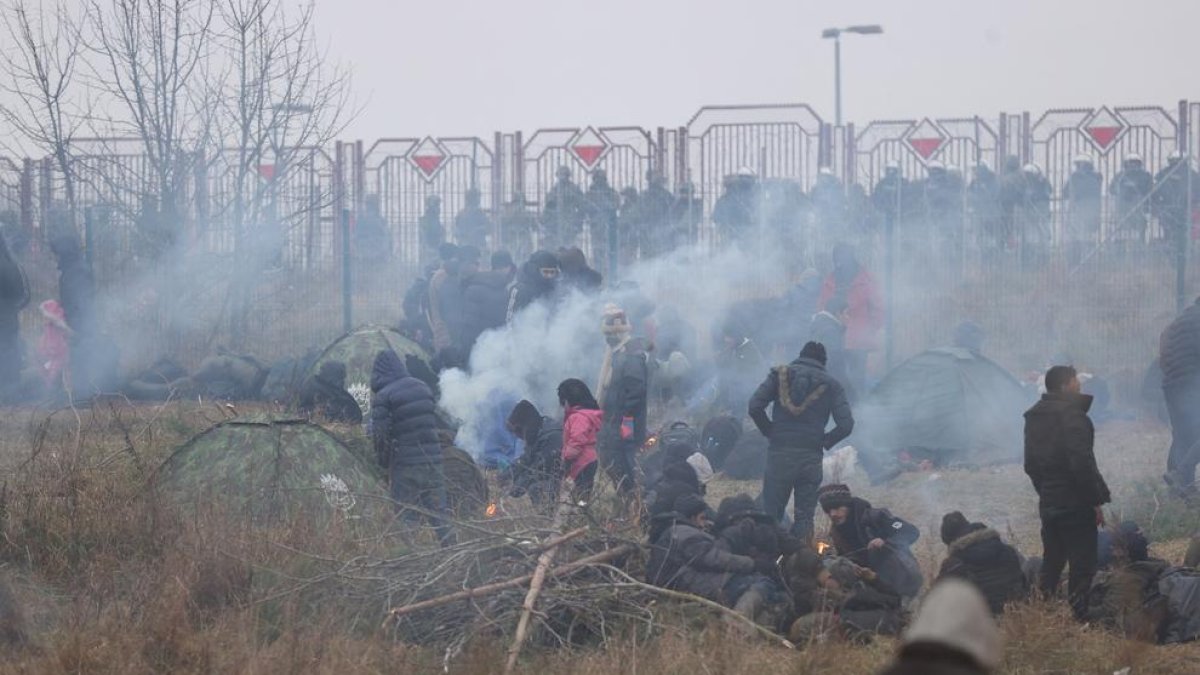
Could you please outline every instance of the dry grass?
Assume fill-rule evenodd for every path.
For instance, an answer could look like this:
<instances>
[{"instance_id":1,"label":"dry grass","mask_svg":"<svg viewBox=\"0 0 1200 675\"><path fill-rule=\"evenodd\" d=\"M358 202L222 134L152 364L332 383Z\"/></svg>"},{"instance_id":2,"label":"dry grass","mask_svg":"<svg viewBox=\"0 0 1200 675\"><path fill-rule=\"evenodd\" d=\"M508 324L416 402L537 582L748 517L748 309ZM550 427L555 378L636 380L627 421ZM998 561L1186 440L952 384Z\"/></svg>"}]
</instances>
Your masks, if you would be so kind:
<instances>
[{"instance_id":1,"label":"dry grass","mask_svg":"<svg viewBox=\"0 0 1200 675\"><path fill-rule=\"evenodd\" d=\"M351 672L426 672L497 673L507 647L504 631L477 621L463 631L470 636L447 662L444 650L403 644L376 630L388 602L363 594L348 600L345 585L308 584L331 565L349 558L380 559L396 555L399 542L351 528L315 530L309 523L293 522L266 528L235 527L216 518L181 518L146 488L147 476L172 447L225 415L214 406L183 403L160 406L103 405L77 412L11 411L0 425L0 472L4 485L0 508L0 580L11 587L28 640L24 647L0 653L0 672L52 673ZM643 598L652 625L642 620L613 621L604 648L550 649L535 639L521 664L521 673L869 673L886 663L895 645L886 639L865 647L823 643L793 652L733 633L707 611L681 608L668 600ZM1018 466L907 476L884 488L868 488L859 474L850 478L855 489L920 526L925 534L916 551L927 573L935 570L943 551L936 534L942 512L956 507L1007 532L1026 551L1037 552L1037 519L1031 492ZM1131 642L1097 629L1074 625L1059 606L1031 605L1015 608L1002 622L1008 641L1004 673L1110 673L1130 665L1136 673L1189 672L1200 657L1200 646L1162 648ZM1161 426L1123 422L1100 428L1099 460L1117 495L1114 512L1175 521L1190 516L1151 486L1159 473L1168 436ZM741 490L757 492L756 484L719 481L712 485L712 501ZM1163 540L1154 551L1178 562L1185 543Z\"/></svg>"}]
</instances>

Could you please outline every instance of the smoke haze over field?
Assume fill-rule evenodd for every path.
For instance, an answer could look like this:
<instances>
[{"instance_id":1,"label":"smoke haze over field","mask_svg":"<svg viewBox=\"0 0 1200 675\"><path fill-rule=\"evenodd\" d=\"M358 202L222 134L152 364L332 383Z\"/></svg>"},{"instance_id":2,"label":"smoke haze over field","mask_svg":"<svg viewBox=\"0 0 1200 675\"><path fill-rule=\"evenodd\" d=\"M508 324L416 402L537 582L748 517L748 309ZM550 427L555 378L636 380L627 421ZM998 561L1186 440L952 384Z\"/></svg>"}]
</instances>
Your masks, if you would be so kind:
<instances>
[{"instance_id":1,"label":"smoke haze over field","mask_svg":"<svg viewBox=\"0 0 1200 675\"><path fill-rule=\"evenodd\" d=\"M361 0L321 0L317 9L322 36L331 42L332 54L353 67L357 92L368 104L347 132L351 137L372 138L397 134L475 134L589 123L675 125L684 123L702 104L809 102L823 117L833 118L832 44L820 38L821 29L866 23L883 25L883 36L847 36L842 50L846 120L899 119L929 115L994 115L999 112L1108 104L1172 103L1181 96L1197 96L1196 81L1187 79L1188 51L1200 21L1200 3L1171 0L1082 0L983 2L952 0L858 0L854 2L766 0L731 3L722 0L588 1L518 0L500 3L465 0L385 4Z\"/></svg>"}]
</instances>

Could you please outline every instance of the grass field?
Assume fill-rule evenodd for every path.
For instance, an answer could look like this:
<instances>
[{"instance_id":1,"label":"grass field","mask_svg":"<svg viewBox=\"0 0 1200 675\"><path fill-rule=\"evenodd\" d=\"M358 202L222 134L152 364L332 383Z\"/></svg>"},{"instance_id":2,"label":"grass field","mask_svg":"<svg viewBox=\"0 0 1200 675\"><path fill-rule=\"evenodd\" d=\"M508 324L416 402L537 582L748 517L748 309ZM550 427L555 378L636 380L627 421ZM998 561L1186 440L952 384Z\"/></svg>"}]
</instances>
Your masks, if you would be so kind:
<instances>
[{"instance_id":1,"label":"grass field","mask_svg":"<svg viewBox=\"0 0 1200 675\"><path fill-rule=\"evenodd\" d=\"M0 427L0 575L11 593L0 597L0 630L16 626L28 637L22 647L0 647L0 671L29 673L376 672L499 673L509 644L484 633L452 654L406 644L346 622L345 598L323 597L326 608L274 602L269 590L239 583L246 573L302 579L307 566L350 556L381 556L377 543L351 532L318 531L300 524L263 530L233 529L179 517L147 488L155 466L179 443L231 413L215 406L184 403L143 407L114 403L76 411L7 411ZM886 662L896 646L888 639L866 646L816 644L795 652L741 636L700 609L659 607L661 616L685 616L653 630L615 630L603 649L550 650L528 646L518 671L531 673L869 673ZM870 488L860 472L847 477L853 488L876 504L888 507L923 529L915 550L928 576L933 574L944 552L937 533L942 513L955 508L1002 531L1026 553L1039 553L1035 497L1018 465L977 470L909 474L884 487ZM1157 647L1128 641L1097 628L1075 625L1061 607L1035 603L1014 608L1002 621L1007 640L1004 673L1112 673L1131 666L1133 673L1188 673L1200 670L1200 645ZM1102 426L1098 434L1098 461L1114 490L1113 518L1137 518L1152 535L1155 553L1178 563L1198 517L1164 494L1159 478L1170 434L1157 422L1120 422ZM718 480L710 488L710 502L740 491L757 492L756 483ZM384 606L364 603L353 609L364 625L378 625ZM298 550L307 552L303 566L294 561Z\"/></svg>"}]
</instances>

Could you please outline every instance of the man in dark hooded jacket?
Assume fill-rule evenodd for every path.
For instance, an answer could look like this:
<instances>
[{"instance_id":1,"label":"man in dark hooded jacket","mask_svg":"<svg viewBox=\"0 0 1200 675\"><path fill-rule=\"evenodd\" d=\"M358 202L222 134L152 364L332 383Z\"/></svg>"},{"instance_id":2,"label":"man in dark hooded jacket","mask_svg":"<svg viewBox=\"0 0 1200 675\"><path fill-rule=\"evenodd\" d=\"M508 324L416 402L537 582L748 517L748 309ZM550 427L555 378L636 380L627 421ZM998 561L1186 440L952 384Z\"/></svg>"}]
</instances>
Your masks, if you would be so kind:
<instances>
[{"instance_id":1,"label":"man in dark hooded jacket","mask_svg":"<svg viewBox=\"0 0 1200 675\"><path fill-rule=\"evenodd\" d=\"M562 458L563 430L562 423L545 416L528 400L521 400L515 405L506 422L507 428L524 442L524 452L513 467L513 488L510 493L514 498L528 493L534 506L549 506L555 503L562 480Z\"/></svg>"},{"instance_id":2,"label":"man in dark hooded jacket","mask_svg":"<svg viewBox=\"0 0 1200 675\"><path fill-rule=\"evenodd\" d=\"M1185 495L1194 493L1196 467L1200 459L1200 297L1189 307L1161 333L1159 361L1162 374L1162 387L1172 431L1172 442L1169 450L1167 481L1177 491Z\"/></svg>"},{"instance_id":3,"label":"man in dark hooded jacket","mask_svg":"<svg viewBox=\"0 0 1200 675\"><path fill-rule=\"evenodd\" d=\"M389 472L391 498L399 505L407 504L421 508L444 546L454 543L454 533L443 517L448 508L441 444L437 432L439 426L433 393L425 383L410 375L404 363L393 350L379 352L374 362L371 379L371 428L377 459Z\"/></svg>"},{"instance_id":4,"label":"man in dark hooded jacket","mask_svg":"<svg viewBox=\"0 0 1200 675\"><path fill-rule=\"evenodd\" d=\"M519 312L539 300L547 300L553 296L557 288L561 270L557 257L549 251L539 250L532 254L529 260L524 263L517 279L510 292L507 313L507 320L510 324Z\"/></svg>"},{"instance_id":5,"label":"man in dark hooded jacket","mask_svg":"<svg viewBox=\"0 0 1200 675\"><path fill-rule=\"evenodd\" d=\"M462 342L460 347L464 355L469 355L480 335L487 330L501 327L506 323L509 294L509 286L516 274L516 269L511 256L507 251L498 251L491 256L491 270L472 273L463 280L463 303Z\"/></svg>"},{"instance_id":6,"label":"man in dark hooded jacket","mask_svg":"<svg viewBox=\"0 0 1200 675\"><path fill-rule=\"evenodd\" d=\"M346 368L341 361L328 361L322 364L317 374L307 379L301 389L299 400L299 409L306 414L319 414L329 421L350 424L361 424L363 419L362 411L355 399L345 390Z\"/></svg>"},{"instance_id":7,"label":"man in dark hooded jacket","mask_svg":"<svg viewBox=\"0 0 1200 675\"><path fill-rule=\"evenodd\" d=\"M1068 588L1072 608L1077 618L1084 619L1087 613L1087 593L1097 568L1096 529L1104 523L1102 506L1110 501L1109 490L1097 467L1094 451L1094 428L1087 414L1093 397L1080 393L1080 383L1075 370L1068 366L1054 366L1047 371L1045 378L1046 395L1025 413L1025 470L1038 494L1044 550L1040 587L1045 595L1052 596L1056 593L1063 570L1070 564Z\"/></svg>"},{"instance_id":8,"label":"man in dark hooded jacket","mask_svg":"<svg viewBox=\"0 0 1200 675\"><path fill-rule=\"evenodd\" d=\"M858 565L872 569L882 581L904 598L911 599L919 594L923 581L920 568L910 548L920 536L919 529L883 508L874 508L870 502L852 495L845 484L830 484L820 488L818 499L821 506L832 522L831 535L838 554Z\"/></svg>"},{"instance_id":9,"label":"man in dark hooded jacket","mask_svg":"<svg viewBox=\"0 0 1200 675\"><path fill-rule=\"evenodd\" d=\"M994 614L1002 614L1006 603L1020 599L1027 594L1026 580L1022 567L1021 557L1013 547L1005 543L997 532L981 523L970 523L961 512L956 511L946 514L943 518L941 528L941 539L948 549L947 556L939 571L938 580L953 577L961 578L973 584L982 592Z\"/></svg>"},{"instance_id":10,"label":"man in dark hooded jacket","mask_svg":"<svg viewBox=\"0 0 1200 675\"><path fill-rule=\"evenodd\" d=\"M842 385L825 371L826 355L824 347L818 343L810 342L805 345L798 358L790 364L772 369L749 402L749 415L763 435L769 439L767 466L763 481L763 509L778 522L782 521L789 498L795 493L793 534L802 538L811 538L818 490L823 477L822 455L850 434L855 423ZM824 431L831 417L837 426L829 432ZM767 406L773 406L771 418L767 414Z\"/></svg>"}]
</instances>

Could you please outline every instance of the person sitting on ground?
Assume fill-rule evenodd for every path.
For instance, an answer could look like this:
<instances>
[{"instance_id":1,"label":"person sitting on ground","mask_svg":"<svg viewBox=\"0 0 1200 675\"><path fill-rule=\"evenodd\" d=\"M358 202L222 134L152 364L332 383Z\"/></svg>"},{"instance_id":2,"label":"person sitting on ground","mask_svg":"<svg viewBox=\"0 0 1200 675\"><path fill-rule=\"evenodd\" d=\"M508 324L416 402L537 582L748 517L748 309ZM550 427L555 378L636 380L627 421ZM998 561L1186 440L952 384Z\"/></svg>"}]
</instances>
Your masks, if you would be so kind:
<instances>
[{"instance_id":1,"label":"person sitting on ground","mask_svg":"<svg viewBox=\"0 0 1200 675\"><path fill-rule=\"evenodd\" d=\"M686 495L691 495L702 498L702 486L694 469L685 461L683 462L669 462L665 465L660 479L647 494L649 504L649 513L651 517L672 512L678 499Z\"/></svg>"},{"instance_id":2,"label":"person sitting on ground","mask_svg":"<svg viewBox=\"0 0 1200 675\"><path fill-rule=\"evenodd\" d=\"M1097 532L1097 569L1107 569L1114 566L1150 560L1149 551L1149 540L1135 521L1123 521L1113 530L1109 528L1100 528Z\"/></svg>"},{"instance_id":3,"label":"person sitting on ground","mask_svg":"<svg viewBox=\"0 0 1200 675\"><path fill-rule=\"evenodd\" d=\"M733 553L750 557L757 560L777 560L782 556L790 555L802 550L810 550L803 541L791 535L761 509L749 494L742 493L722 500L718 507L713 533L718 538L718 543Z\"/></svg>"},{"instance_id":4,"label":"person sitting on ground","mask_svg":"<svg viewBox=\"0 0 1200 675\"><path fill-rule=\"evenodd\" d=\"M560 404L564 412L562 447L561 458L565 468L565 473L574 483L573 501L583 504L590 501L591 493L598 467L596 448L597 437L602 423L602 413L597 402L588 387L582 380L571 378L560 383L557 389Z\"/></svg>"},{"instance_id":5,"label":"person sitting on ground","mask_svg":"<svg viewBox=\"0 0 1200 675\"><path fill-rule=\"evenodd\" d=\"M759 560L733 554L718 546L714 537L706 532L708 505L698 495L685 495L677 501L673 510L654 517L651 523L651 551L647 569L647 581L655 585L696 595L722 604L752 619L779 590L771 578L778 575L778 569L774 561Z\"/></svg>"},{"instance_id":6,"label":"person sitting on ground","mask_svg":"<svg viewBox=\"0 0 1200 675\"><path fill-rule=\"evenodd\" d=\"M821 558L806 546L801 552L788 556L783 565L784 577L793 596L793 604L798 618L790 625L789 636L794 642L807 642L831 637L867 644L875 635L897 635L904 626L906 619L901 596L873 571L842 557Z\"/></svg>"},{"instance_id":7,"label":"person sitting on ground","mask_svg":"<svg viewBox=\"0 0 1200 675\"><path fill-rule=\"evenodd\" d=\"M831 534L834 546L840 556L846 557L859 566L866 567L876 572L882 581L897 591L906 601L916 598L923 584L920 568L910 549L920 536L919 530L907 521L894 516L886 509L873 507L870 502L852 495L847 485L831 484L822 487L818 492L819 505L832 521Z\"/></svg>"},{"instance_id":8,"label":"person sitting on ground","mask_svg":"<svg viewBox=\"0 0 1200 675\"><path fill-rule=\"evenodd\" d=\"M954 579L948 579L937 584L926 597L915 619L905 635L899 653L891 665L878 675L987 675L999 666L1003 656L1002 635L981 594L970 584Z\"/></svg>"},{"instance_id":9,"label":"person sitting on ground","mask_svg":"<svg viewBox=\"0 0 1200 675\"><path fill-rule=\"evenodd\" d=\"M554 504L557 498L562 476L562 464L561 457L564 434L562 425L551 418L543 416L533 404L525 399L516 404L507 420L508 429L524 442L525 451L513 467L513 487L509 495L518 497L528 493L531 501L535 506L549 506Z\"/></svg>"},{"instance_id":10,"label":"person sitting on ground","mask_svg":"<svg viewBox=\"0 0 1200 675\"><path fill-rule=\"evenodd\" d=\"M346 368L343 362L332 360L322 364L317 374L307 379L301 389L298 406L300 411L307 415L320 415L330 422L350 424L361 424L363 420L362 410L357 402L345 389Z\"/></svg>"},{"instance_id":11,"label":"person sitting on ground","mask_svg":"<svg viewBox=\"0 0 1200 675\"><path fill-rule=\"evenodd\" d=\"M952 577L964 579L978 587L985 597L992 612L998 615L1003 612L1005 604L1027 596L1029 590L1019 554L1013 547L1005 543L996 531L980 523L970 523L961 512L955 511L943 516L941 528L941 539L948 548L947 559L942 563L938 576L939 580Z\"/></svg>"}]
</instances>

